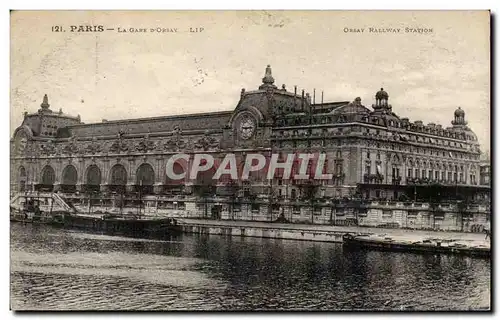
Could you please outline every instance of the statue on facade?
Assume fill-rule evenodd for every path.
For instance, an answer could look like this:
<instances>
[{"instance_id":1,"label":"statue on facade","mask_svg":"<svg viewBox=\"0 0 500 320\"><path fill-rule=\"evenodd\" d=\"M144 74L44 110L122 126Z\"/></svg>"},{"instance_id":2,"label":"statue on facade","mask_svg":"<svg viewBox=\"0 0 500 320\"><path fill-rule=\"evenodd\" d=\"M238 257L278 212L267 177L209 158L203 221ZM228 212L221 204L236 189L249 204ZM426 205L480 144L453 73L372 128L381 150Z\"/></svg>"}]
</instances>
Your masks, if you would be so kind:
<instances>
[{"instance_id":1,"label":"statue on facade","mask_svg":"<svg viewBox=\"0 0 500 320\"><path fill-rule=\"evenodd\" d=\"M219 145L219 141L213 137L211 137L209 132L205 130L205 134L195 142L194 147L200 149L207 150L211 148L217 148Z\"/></svg>"},{"instance_id":2,"label":"statue on facade","mask_svg":"<svg viewBox=\"0 0 500 320\"><path fill-rule=\"evenodd\" d=\"M176 135L167 140L164 146L165 150L172 151L177 151L186 147L186 143L185 141L181 139L179 135Z\"/></svg>"},{"instance_id":3,"label":"statue on facade","mask_svg":"<svg viewBox=\"0 0 500 320\"><path fill-rule=\"evenodd\" d=\"M128 144L124 140L123 135L124 137L124 132L125 131L121 130L118 132L118 136L117 138L110 147L110 151L113 152L124 152L129 150Z\"/></svg>"},{"instance_id":4,"label":"statue on facade","mask_svg":"<svg viewBox=\"0 0 500 320\"><path fill-rule=\"evenodd\" d=\"M155 143L149 139L149 135L145 135L141 141L136 145L135 149L140 152L146 152L154 150L156 147Z\"/></svg>"},{"instance_id":5,"label":"statue on facade","mask_svg":"<svg viewBox=\"0 0 500 320\"><path fill-rule=\"evenodd\" d=\"M68 141L68 144L65 145L63 149L63 152L69 154L74 154L79 152L78 140L76 137L72 136L71 136Z\"/></svg>"},{"instance_id":6,"label":"statue on facade","mask_svg":"<svg viewBox=\"0 0 500 320\"><path fill-rule=\"evenodd\" d=\"M164 149L168 151L179 151L177 150L182 149L186 148L186 142L181 138L182 134L182 132L181 128L177 125L176 125L173 130L171 138L167 140L165 144L164 145Z\"/></svg>"},{"instance_id":7,"label":"statue on facade","mask_svg":"<svg viewBox=\"0 0 500 320\"><path fill-rule=\"evenodd\" d=\"M54 141L52 140L46 144L41 145L40 148L40 152L44 155L53 155L57 153L57 149Z\"/></svg>"},{"instance_id":8,"label":"statue on facade","mask_svg":"<svg viewBox=\"0 0 500 320\"><path fill-rule=\"evenodd\" d=\"M99 145L98 141L97 143L97 139L98 138L94 137L92 138L92 142L87 145L85 149L86 152L92 154L94 154L100 152L102 149L101 145Z\"/></svg>"}]
</instances>

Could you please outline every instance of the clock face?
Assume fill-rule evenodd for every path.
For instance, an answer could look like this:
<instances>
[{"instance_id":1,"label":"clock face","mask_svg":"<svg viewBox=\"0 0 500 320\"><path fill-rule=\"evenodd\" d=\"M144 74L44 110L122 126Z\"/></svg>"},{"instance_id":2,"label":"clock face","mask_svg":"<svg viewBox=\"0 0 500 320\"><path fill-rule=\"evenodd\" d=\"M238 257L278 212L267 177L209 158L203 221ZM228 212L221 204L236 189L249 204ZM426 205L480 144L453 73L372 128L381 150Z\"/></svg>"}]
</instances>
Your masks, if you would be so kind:
<instances>
[{"instance_id":1,"label":"clock face","mask_svg":"<svg viewBox=\"0 0 500 320\"><path fill-rule=\"evenodd\" d=\"M252 117L246 115L241 118L241 119L239 123L239 136L243 139L248 139L252 137L255 131L255 126L256 128L255 122Z\"/></svg>"}]
</instances>

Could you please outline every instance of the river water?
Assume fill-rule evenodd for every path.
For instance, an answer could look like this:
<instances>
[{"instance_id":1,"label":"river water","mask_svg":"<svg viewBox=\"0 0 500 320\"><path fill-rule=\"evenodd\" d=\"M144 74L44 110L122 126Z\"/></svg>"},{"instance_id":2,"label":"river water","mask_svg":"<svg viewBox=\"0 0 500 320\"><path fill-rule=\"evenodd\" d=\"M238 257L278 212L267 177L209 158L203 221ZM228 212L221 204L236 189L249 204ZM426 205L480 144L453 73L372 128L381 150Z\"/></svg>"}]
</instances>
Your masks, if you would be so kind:
<instances>
[{"instance_id":1,"label":"river water","mask_svg":"<svg viewBox=\"0 0 500 320\"><path fill-rule=\"evenodd\" d=\"M16 310L455 310L488 309L490 305L490 281L491 265L490 260L456 256L347 250L339 244L298 241L183 234L168 241L160 241L111 236L58 229L49 226L11 223L11 309Z\"/></svg>"}]
</instances>

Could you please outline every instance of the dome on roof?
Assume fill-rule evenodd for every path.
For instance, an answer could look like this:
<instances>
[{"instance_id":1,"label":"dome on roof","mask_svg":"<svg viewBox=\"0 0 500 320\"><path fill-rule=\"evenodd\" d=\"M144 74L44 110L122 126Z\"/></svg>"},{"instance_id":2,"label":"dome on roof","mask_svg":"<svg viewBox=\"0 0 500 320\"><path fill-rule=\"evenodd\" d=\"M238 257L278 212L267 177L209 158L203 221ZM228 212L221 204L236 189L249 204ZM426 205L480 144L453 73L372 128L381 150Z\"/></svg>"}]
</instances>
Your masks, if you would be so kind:
<instances>
[{"instance_id":1,"label":"dome on roof","mask_svg":"<svg viewBox=\"0 0 500 320\"><path fill-rule=\"evenodd\" d=\"M388 100L389 95L388 94L382 87L380 90L380 91L377 92L375 98L376 96L376 100Z\"/></svg>"},{"instance_id":2,"label":"dome on roof","mask_svg":"<svg viewBox=\"0 0 500 320\"><path fill-rule=\"evenodd\" d=\"M466 137L467 135L470 139L469 140L475 141L479 140L477 139L477 135L471 130L466 132Z\"/></svg>"},{"instance_id":3,"label":"dome on roof","mask_svg":"<svg viewBox=\"0 0 500 320\"><path fill-rule=\"evenodd\" d=\"M463 109L460 108L462 107L458 107L458 109L456 109L454 113L455 117L461 117L465 116L465 113Z\"/></svg>"}]
</instances>

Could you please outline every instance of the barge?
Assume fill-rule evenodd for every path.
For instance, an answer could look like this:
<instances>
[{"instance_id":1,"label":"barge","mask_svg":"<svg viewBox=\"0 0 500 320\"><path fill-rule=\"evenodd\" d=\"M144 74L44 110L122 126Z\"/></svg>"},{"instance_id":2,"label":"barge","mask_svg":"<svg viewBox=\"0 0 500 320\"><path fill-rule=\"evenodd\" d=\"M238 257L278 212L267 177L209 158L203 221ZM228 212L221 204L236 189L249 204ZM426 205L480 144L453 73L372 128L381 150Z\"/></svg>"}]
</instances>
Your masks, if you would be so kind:
<instances>
[{"instance_id":1,"label":"barge","mask_svg":"<svg viewBox=\"0 0 500 320\"><path fill-rule=\"evenodd\" d=\"M438 254L455 254L489 258L491 255L490 247L478 245L478 246L467 245L451 240L444 240L426 239L419 241L408 241L398 240L388 237L383 237L383 238L372 235L357 235L347 234L343 236L343 245L348 248L382 250L387 251L411 252Z\"/></svg>"},{"instance_id":2,"label":"barge","mask_svg":"<svg viewBox=\"0 0 500 320\"><path fill-rule=\"evenodd\" d=\"M177 225L177 221L172 218L148 219L143 219L137 216L113 214L96 215L70 214L65 216L62 226L66 228L89 230L111 234L115 234L135 236L149 236L157 238L161 238L181 233L182 229Z\"/></svg>"},{"instance_id":3,"label":"barge","mask_svg":"<svg viewBox=\"0 0 500 320\"><path fill-rule=\"evenodd\" d=\"M80 229L111 234L117 234L135 237L148 237L163 238L178 234L182 232L182 228L177 225L177 221L172 218L148 218L138 215L115 213L86 214L77 210L74 206L67 202L56 193L32 192L17 195L11 200L10 211L10 222L17 222L39 224L49 224L65 228L74 229Z\"/></svg>"}]
</instances>

